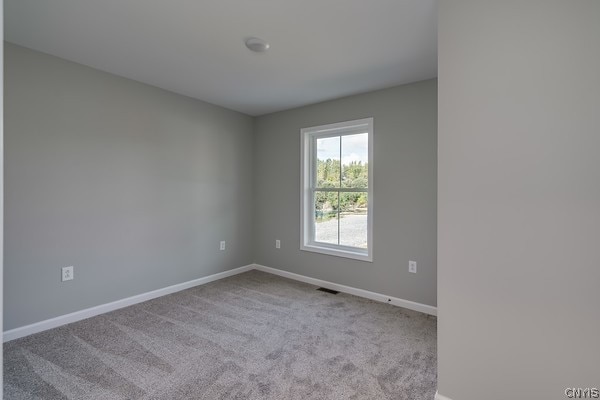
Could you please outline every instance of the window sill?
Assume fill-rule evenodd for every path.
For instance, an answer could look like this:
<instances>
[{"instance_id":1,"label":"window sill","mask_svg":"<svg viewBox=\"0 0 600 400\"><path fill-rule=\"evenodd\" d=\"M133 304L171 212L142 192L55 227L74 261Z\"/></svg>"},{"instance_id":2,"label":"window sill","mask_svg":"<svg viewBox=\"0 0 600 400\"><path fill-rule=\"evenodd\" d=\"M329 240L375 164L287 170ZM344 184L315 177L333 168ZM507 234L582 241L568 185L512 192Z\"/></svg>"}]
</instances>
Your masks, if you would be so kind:
<instances>
[{"instance_id":1,"label":"window sill","mask_svg":"<svg viewBox=\"0 0 600 400\"><path fill-rule=\"evenodd\" d=\"M346 248L337 247L331 247L318 243L311 243L307 244L301 245L300 249L303 251L307 251L312 252L334 256L353 259L368 262L372 262L372 255L366 250L362 251L354 249L350 247Z\"/></svg>"}]
</instances>

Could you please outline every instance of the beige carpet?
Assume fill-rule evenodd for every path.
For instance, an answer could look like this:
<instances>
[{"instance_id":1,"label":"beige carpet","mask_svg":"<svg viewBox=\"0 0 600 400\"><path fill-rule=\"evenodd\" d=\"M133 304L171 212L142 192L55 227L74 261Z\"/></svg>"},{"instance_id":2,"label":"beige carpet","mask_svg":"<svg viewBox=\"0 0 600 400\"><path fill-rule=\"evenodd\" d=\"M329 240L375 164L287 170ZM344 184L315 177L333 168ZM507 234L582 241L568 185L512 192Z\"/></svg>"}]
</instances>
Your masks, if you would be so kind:
<instances>
[{"instance_id":1,"label":"beige carpet","mask_svg":"<svg viewBox=\"0 0 600 400\"><path fill-rule=\"evenodd\" d=\"M389 399L432 400L436 389L436 319L416 312L340 293L336 295L317 291L316 287L257 271L246 273L163 297L106 314L6 343L4 349L4 399L166 399Z\"/></svg>"}]
</instances>

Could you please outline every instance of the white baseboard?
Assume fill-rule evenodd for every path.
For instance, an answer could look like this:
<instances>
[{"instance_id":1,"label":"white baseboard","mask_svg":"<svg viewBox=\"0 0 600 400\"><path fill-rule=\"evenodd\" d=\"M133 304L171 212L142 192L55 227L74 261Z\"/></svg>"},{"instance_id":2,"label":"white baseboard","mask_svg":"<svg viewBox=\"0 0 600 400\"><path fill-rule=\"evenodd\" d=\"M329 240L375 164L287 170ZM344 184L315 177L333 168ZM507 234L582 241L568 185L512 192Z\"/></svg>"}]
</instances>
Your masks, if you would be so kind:
<instances>
[{"instance_id":1,"label":"white baseboard","mask_svg":"<svg viewBox=\"0 0 600 400\"><path fill-rule=\"evenodd\" d=\"M68 314L35 323L21 327L3 332L3 341L6 342L46 330L88 318L149 300L162 296L211 282L248 271L254 268L252 264L182 283L133 296L123 299L78 311Z\"/></svg>"},{"instance_id":2,"label":"white baseboard","mask_svg":"<svg viewBox=\"0 0 600 400\"><path fill-rule=\"evenodd\" d=\"M447 397L440 394L436 390L435 398L433 399L438 400L451 400L451 399Z\"/></svg>"},{"instance_id":3,"label":"white baseboard","mask_svg":"<svg viewBox=\"0 0 600 400\"><path fill-rule=\"evenodd\" d=\"M343 285L301 275L257 264L251 264L237 268L186 282L155 290L105 304L100 305L24 326L3 332L3 343L19 338L105 313L153 299L162 296L218 280L254 269L299 281L373 300L398 306L432 315L437 315L437 308L432 306L423 304ZM451 400L438 394L435 400Z\"/></svg>"},{"instance_id":4,"label":"white baseboard","mask_svg":"<svg viewBox=\"0 0 600 400\"><path fill-rule=\"evenodd\" d=\"M352 287L326 281L297 274L273 268L258 264L254 264L254 268L261 271L277 275L291 279L342 292L369 299L409 309L431 315L437 316L437 307L411 301L369 291Z\"/></svg>"}]
</instances>

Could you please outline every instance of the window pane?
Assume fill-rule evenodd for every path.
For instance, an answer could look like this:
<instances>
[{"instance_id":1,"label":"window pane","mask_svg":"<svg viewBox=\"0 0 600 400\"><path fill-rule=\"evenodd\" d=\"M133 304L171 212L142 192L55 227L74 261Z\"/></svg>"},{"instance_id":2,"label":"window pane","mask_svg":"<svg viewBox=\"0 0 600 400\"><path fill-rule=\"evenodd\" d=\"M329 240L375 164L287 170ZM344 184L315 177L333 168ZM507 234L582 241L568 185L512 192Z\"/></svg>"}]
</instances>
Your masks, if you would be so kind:
<instances>
[{"instance_id":1,"label":"window pane","mask_svg":"<svg viewBox=\"0 0 600 400\"><path fill-rule=\"evenodd\" d=\"M368 188L368 133L341 136L342 152L341 150L342 162L342 187L357 188Z\"/></svg>"},{"instance_id":2,"label":"window pane","mask_svg":"<svg viewBox=\"0 0 600 400\"><path fill-rule=\"evenodd\" d=\"M340 136L335 137L321 138L316 140L317 163L316 170L317 177L316 184L318 188L323 188L340 187Z\"/></svg>"},{"instance_id":3,"label":"window pane","mask_svg":"<svg viewBox=\"0 0 600 400\"><path fill-rule=\"evenodd\" d=\"M315 241L332 244L338 244L338 192L315 192Z\"/></svg>"},{"instance_id":4,"label":"window pane","mask_svg":"<svg viewBox=\"0 0 600 400\"><path fill-rule=\"evenodd\" d=\"M339 216L340 244L342 245L367 249L368 238L367 233L367 222L368 200L367 192L346 192L340 194L340 212Z\"/></svg>"}]
</instances>

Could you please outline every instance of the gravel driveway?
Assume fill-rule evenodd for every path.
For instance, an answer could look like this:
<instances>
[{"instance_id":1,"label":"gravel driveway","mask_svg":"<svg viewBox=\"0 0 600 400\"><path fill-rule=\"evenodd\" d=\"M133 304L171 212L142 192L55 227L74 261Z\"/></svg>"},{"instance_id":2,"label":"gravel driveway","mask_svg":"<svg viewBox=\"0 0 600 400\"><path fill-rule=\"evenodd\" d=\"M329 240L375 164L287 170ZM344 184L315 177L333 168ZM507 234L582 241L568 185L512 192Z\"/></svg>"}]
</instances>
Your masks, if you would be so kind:
<instances>
[{"instance_id":1,"label":"gravel driveway","mask_svg":"<svg viewBox=\"0 0 600 400\"><path fill-rule=\"evenodd\" d=\"M340 222L340 244L343 245L363 248L367 248L367 215L342 215ZM337 219L330 219L330 220L316 223L316 241L337 244L337 231L338 223Z\"/></svg>"}]
</instances>

